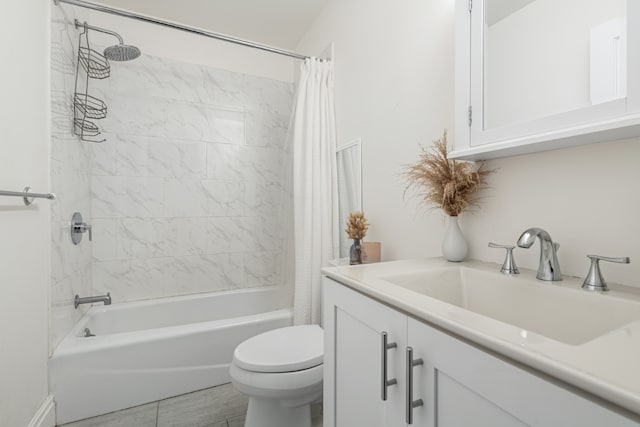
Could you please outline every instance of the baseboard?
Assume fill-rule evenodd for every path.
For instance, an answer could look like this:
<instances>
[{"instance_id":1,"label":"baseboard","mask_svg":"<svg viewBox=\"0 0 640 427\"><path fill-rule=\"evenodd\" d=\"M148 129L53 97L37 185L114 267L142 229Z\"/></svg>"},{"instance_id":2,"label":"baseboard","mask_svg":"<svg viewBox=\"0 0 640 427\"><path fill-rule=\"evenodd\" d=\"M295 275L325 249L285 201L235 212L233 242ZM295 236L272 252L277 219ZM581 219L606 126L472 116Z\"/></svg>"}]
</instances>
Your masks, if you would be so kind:
<instances>
[{"instance_id":1,"label":"baseboard","mask_svg":"<svg viewBox=\"0 0 640 427\"><path fill-rule=\"evenodd\" d=\"M53 396L49 395L45 400L34 416L30 422L27 427L55 427L55 406Z\"/></svg>"}]
</instances>

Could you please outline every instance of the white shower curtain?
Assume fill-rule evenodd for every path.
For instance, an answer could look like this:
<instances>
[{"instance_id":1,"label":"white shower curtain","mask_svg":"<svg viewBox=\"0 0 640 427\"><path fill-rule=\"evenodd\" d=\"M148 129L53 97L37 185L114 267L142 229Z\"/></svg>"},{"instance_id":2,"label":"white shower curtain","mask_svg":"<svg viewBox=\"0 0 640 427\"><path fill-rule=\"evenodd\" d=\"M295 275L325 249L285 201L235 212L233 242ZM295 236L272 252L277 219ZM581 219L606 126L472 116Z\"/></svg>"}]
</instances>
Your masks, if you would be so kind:
<instances>
[{"instance_id":1,"label":"white shower curtain","mask_svg":"<svg viewBox=\"0 0 640 427\"><path fill-rule=\"evenodd\" d=\"M334 101L333 70L333 62L311 58L305 60L301 67L301 74L293 120L293 185L295 273L294 324L321 323L321 268L336 256L337 246L336 237L338 230L337 203L336 154L336 131Z\"/></svg>"}]
</instances>

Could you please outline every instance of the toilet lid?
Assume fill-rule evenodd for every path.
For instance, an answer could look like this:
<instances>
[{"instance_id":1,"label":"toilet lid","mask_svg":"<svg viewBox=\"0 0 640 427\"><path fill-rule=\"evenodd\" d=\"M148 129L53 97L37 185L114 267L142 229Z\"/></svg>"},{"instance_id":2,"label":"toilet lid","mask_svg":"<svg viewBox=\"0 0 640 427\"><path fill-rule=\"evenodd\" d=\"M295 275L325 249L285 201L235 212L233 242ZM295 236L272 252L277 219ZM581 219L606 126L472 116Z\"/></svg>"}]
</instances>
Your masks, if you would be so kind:
<instances>
[{"instance_id":1,"label":"toilet lid","mask_svg":"<svg viewBox=\"0 0 640 427\"><path fill-rule=\"evenodd\" d=\"M281 328L269 331L253 337L238 345L234 352L234 364L238 367L246 370L258 372L292 372L306 369L323 364L323 331L318 325L303 325Z\"/></svg>"}]
</instances>

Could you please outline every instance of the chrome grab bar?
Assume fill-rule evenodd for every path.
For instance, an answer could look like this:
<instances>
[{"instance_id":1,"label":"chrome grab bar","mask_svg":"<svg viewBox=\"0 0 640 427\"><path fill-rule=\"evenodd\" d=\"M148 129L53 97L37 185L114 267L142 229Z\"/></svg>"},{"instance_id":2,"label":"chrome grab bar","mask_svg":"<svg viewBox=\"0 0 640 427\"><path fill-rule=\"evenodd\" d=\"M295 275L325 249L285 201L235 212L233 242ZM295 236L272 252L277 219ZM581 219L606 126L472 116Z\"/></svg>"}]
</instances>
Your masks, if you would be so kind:
<instances>
[{"instance_id":1,"label":"chrome grab bar","mask_svg":"<svg viewBox=\"0 0 640 427\"><path fill-rule=\"evenodd\" d=\"M18 197L22 197L25 205L27 206L31 205L34 200L35 199L39 198L51 200L57 199L54 193L30 193L31 187L26 186L22 192L6 191L0 189L0 196Z\"/></svg>"},{"instance_id":2,"label":"chrome grab bar","mask_svg":"<svg viewBox=\"0 0 640 427\"><path fill-rule=\"evenodd\" d=\"M388 344L388 336L387 332L382 332L381 335L381 400L386 401L387 399L387 388L392 385L396 385L398 381L394 378L390 379L387 378L388 374L388 359L387 350L397 348L397 343L393 342Z\"/></svg>"}]
</instances>

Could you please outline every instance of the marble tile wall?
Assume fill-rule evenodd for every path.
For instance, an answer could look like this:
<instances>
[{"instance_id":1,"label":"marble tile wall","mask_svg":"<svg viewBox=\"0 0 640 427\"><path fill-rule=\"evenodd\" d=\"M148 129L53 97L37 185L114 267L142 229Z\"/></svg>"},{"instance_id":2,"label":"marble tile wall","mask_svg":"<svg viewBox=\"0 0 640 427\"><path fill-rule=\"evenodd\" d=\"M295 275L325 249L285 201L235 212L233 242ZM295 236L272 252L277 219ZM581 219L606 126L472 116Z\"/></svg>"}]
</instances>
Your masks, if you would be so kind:
<instances>
[{"instance_id":1,"label":"marble tile wall","mask_svg":"<svg viewBox=\"0 0 640 427\"><path fill-rule=\"evenodd\" d=\"M116 76L109 79L103 95L109 106L109 116L102 121L107 137L107 142L92 145L91 204L94 233L92 278L94 293L111 292L114 301L118 302L238 288L280 284L284 246L282 202L287 192L284 185L285 146L293 100L293 84L144 55L136 61L112 64Z\"/></svg>"},{"instance_id":2,"label":"marble tile wall","mask_svg":"<svg viewBox=\"0 0 640 427\"><path fill-rule=\"evenodd\" d=\"M85 305L76 310L73 305L74 294L89 295L92 289L92 258L91 247L86 238L77 247L71 243L69 226L72 214L76 211L81 212L85 218L90 218L91 210L91 147L87 144L79 141L72 129L73 112L72 103L75 82L76 52L78 44L78 33L71 23L75 17L69 10L52 6L51 45L51 105L52 113L51 134L51 187L57 198L52 204L51 222L51 310L50 349L54 349L87 309Z\"/></svg>"},{"instance_id":3,"label":"marble tile wall","mask_svg":"<svg viewBox=\"0 0 640 427\"><path fill-rule=\"evenodd\" d=\"M132 62L111 62L111 77L89 82L89 93L107 102L108 117L95 122L102 127L105 143L82 143L72 132L74 81L79 32L73 27L73 8L52 7L52 136L51 151L52 189L58 196L52 211L51 347L52 351L88 308L73 309L73 295L93 295L111 292L114 303L160 297L247 287L281 284L285 243L283 230L287 220L281 203L290 192L284 184L285 144L293 102L293 84L145 55ZM74 211L82 212L86 222L93 225L93 243L89 243L86 234L81 244L74 247L69 236L70 219ZM103 48L92 42L95 51Z\"/></svg>"}]
</instances>

